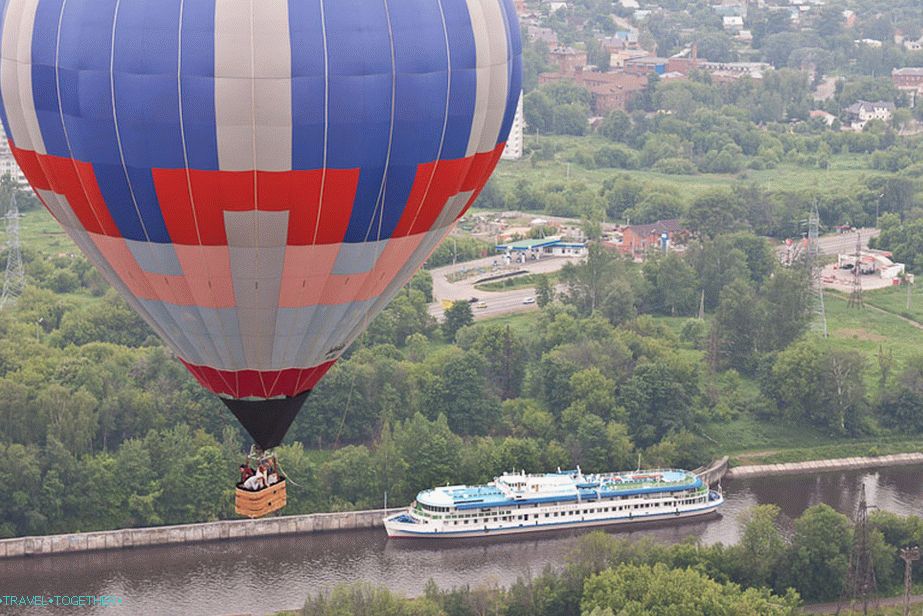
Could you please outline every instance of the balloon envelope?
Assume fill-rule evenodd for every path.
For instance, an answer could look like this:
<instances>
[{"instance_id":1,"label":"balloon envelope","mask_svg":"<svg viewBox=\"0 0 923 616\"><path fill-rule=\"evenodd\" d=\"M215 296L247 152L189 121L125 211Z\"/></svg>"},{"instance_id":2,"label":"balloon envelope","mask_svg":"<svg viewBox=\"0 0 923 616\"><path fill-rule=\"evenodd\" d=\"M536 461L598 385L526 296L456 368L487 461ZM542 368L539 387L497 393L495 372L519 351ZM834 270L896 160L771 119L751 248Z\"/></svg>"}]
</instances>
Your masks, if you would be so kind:
<instances>
[{"instance_id":1,"label":"balloon envelope","mask_svg":"<svg viewBox=\"0 0 923 616\"><path fill-rule=\"evenodd\" d=\"M16 159L41 200L74 241L172 349L202 385L221 397L265 449L280 442L308 392L411 276L477 196L496 165L510 129L521 88L521 50L518 24L511 0L2 0L1 115Z\"/></svg>"}]
</instances>

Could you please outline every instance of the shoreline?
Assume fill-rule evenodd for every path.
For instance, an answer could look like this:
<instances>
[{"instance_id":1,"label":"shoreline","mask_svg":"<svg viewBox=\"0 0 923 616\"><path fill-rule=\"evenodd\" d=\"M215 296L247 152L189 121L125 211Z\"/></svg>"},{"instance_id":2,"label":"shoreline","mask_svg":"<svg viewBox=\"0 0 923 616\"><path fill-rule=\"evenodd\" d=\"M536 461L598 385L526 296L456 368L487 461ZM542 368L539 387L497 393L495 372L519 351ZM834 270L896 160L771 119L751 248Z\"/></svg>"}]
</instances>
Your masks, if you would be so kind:
<instances>
[{"instance_id":1,"label":"shoreline","mask_svg":"<svg viewBox=\"0 0 923 616\"><path fill-rule=\"evenodd\" d=\"M881 456L867 457L855 457L787 463L752 465L746 465L730 468L724 476L728 479L756 478L761 477L853 470L923 464L923 453L904 453Z\"/></svg>"},{"instance_id":2,"label":"shoreline","mask_svg":"<svg viewBox=\"0 0 923 616\"><path fill-rule=\"evenodd\" d=\"M230 520L180 525L13 538L0 540L0 559L37 557L153 546L214 542L277 536L368 529L383 527L383 518L404 509L393 509L324 513L275 517L253 520ZM865 469L869 468L923 464L923 453L909 453L875 457L849 458L782 464L752 465L729 468L727 457L714 461L709 465L695 470L710 486L726 478L733 479Z\"/></svg>"}]
</instances>

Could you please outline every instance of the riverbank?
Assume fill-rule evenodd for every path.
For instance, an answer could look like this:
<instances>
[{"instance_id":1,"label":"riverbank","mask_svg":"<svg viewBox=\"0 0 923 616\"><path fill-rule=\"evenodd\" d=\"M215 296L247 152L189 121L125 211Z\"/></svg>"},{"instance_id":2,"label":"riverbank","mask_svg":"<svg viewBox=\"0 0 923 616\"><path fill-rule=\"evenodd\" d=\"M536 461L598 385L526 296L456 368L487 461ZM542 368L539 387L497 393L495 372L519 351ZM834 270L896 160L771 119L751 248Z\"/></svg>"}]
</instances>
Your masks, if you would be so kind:
<instances>
[{"instance_id":1,"label":"riverbank","mask_svg":"<svg viewBox=\"0 0 923 616\"><path fill-rule=\"evenodd\" d=\"M383 526L382 520L387 514L396 513L400 509L389 509L273 517L255 520L232 520L194 524L55 535L26 537L0 540L0 559L123 549L139 547L237 540L290 535L377 528Z\"/></svg>"},{"instance_id":2,"label":"riverbank","mask_svg":"<svg viewBox=\"0 0 923 616\"><path fill-rule=\"evenodd\" d=\"M902 453L884 456L857 457L801 462L740 466L729 469L725 475L728 479L751 478L756 477L813 473L910 465L923 464L923 453Z\"/></svg>"},{"instance_id":3,"label":"riverbank","mask_svg":"<svg viewBox=\"0 0 923 616\"><path fill-rule=\"evenodd\" d=\"M229 541L280 536L379 528L383 526L382 518L400 509L391 509L272 517L256 520L232 520L195 524L43 536L34 536L0 540L0 559L124 549L140 547ZM923 453L838 459L784 464L776 464L729 467L728 457L725 457L695 471L711 486L725 478L739 479L777 475L787 475L919 464L923 464Z\"/></svg>"}]
</instances>

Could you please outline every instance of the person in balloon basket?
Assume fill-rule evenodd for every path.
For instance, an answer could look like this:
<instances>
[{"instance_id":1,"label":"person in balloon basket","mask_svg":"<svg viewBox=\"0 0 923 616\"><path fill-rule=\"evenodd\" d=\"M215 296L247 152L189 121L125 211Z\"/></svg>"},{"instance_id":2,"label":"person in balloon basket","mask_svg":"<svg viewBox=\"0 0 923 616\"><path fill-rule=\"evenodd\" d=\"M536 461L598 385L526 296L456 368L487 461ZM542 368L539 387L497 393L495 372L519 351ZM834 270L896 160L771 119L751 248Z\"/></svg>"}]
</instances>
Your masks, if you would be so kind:
<instances>
[{"instance_id":1,"label":"person in balloon basket","mask_svg":"<svg viewBox=\"0 0 923 616\"><path fill-rule=\"evenodd\" d=\"M241 487L246 490L254 491L258 491L266 487L267 487L267 477L265 469L261 464L255 473L251 476L244 480Z\"/></svg>"},{"instance_id":2,"label":"person in balloon basket","mask_svg":"<svg viewBox=\"0 0 923 616\"><path fill-rule=\"evenodd\" d=\"M250 465L249 462L240 465L240 479L239 484L243 484L251 477L255 474L255 472Z\"/></svg>"}]
</instances>

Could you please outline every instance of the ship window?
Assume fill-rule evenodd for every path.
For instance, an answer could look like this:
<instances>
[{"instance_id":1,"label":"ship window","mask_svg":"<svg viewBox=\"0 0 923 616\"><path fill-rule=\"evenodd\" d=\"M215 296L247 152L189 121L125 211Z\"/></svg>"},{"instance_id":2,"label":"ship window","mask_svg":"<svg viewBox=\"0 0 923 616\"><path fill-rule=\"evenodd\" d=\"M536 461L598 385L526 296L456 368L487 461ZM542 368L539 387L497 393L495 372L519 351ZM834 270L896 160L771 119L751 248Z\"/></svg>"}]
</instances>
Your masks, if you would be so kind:
<instances>
[{"instance_id":1,"label":"ship window","mask_svg":"<svg viewBox=\"0 0 923 616\"><path fill-rule=\"evenodd\" d=\"M469 520L465 519L467 520L464 520L464 524L466 525L469 524Z\"/></svg>"}]
</instances>

